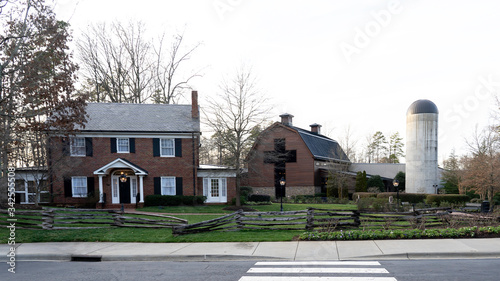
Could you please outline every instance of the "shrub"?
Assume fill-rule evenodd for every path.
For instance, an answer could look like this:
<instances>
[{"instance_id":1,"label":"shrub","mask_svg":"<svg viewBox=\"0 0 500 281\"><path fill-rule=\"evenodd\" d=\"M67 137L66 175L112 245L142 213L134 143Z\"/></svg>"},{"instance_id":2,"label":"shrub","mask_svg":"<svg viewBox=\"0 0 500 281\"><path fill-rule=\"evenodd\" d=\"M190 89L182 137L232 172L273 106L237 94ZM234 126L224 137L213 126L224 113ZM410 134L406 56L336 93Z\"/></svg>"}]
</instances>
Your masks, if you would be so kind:
<instances>
[{"instance_id":1,"label":"shrub","mask_svg":"<svg viewBox=\"0 0 500 281\"><path fill-rule=\"evenodd\" d=\"M437 206L441 206L441 202L448 202L452 204L463 205L470 200L468 196L467 195L449 194L429 194L426 199L426 203L429 204L434 204L434 202Z\"/></svg>"},{"instance_id":2,"label":"shrub","mask_svg":"<svg viewBox=\"0 0 500 281\"><path fill-rule=\"evenodd\" d=\"M271 199L270 195L258 194L253 194L249 196L248 201L257 202L267 202L271 201Z\"/></svg>"},{"instance_id":3,"label":"shrub","mask_svg":"<svg viewBox=\"0 0 500 281\"><path fill-rule=\"evenodd\" d=\"M203 205L206 199L206 196L186 196L178 195L174 196L168 195L146 195L144 206L167 206L190 205Z\"/></svg>"},{"instance_id":4,"label":"shrub","mask_svg":"<svg viewBox=\"0 0 500 281\"><path fill-rule=\"evenodd\" d=\"M500 205L500 192L499 192L495 194L492 201L493 205Z\"/></svg>"},{"instance_id":5,"label":"shrub","mask_svg":"<svg viewBox=\"0 0 500 281\"><path fill-rule=\"evenodd\" d=\"M240 196L240 204L243 205L247 204L247 198L245 196L241 195ZM236 197L234 197L233 199L232 197L231 205L236 205Z\"/></svg>"},{"instance_id":6,"label":"shrub","mask_svg":"<svg viewBox=\"0 0 500 281\"><path fill-rule=\"evenodd\" d=\"M368 179L367 184L368 188L376 187L379 188L380 191L383 192L385 191L385 186L382 179L379 175L374 175Z\"/></svg>"},{"instance_id":7,"label":"shrub","mask_svg":"<svg viewBox=\"0 0 500 281\"><path fill-rule=\"evenodd\" d=\"M387 200L383 198L366 197L364 198L360 198L357 203L358 209L360 211L373 210L381 212L384 211L388 211L389 209Z\"/></svg>"},{"instance_id":8,"label":"shrub","mask_svg":"<svg viewBox=\"0 0 500 281\"><path fill-rule=\"evenodd\" d=\"M246 197L244 198L248 198L253 192L253 191L252 187L248 186L241 186L240 189L240 195Z\"/></svg>"},{"instance_id":9,"label":"shrub","mask_svg":"<svg viewBox=\"0 0 500 281\"><path fill-rule=\"evenodd\" d=\"M422 230L418 229L404 229L374 230L344 230L329 232L304 232L299 237L300 240L309 240L313 241L324 240L364 240L387 239L411 239L434 238L472 238L477 236L477 234L481 234L500 233L500 226L492 226L480 227L474 226L472 227L438 229L426 229Z\"/></svg>"},{"instance_id":10,"label":"shrub","mask_svg":"<svg viewBox=\"0 0 500 281\"><path fill-rule=\"evenodd\" d=\"M377 193L365 192L357 192L353 193L353 200L357 200L358 196L359 196L360 200L362 198L368 198L372 197L375 198L377 197Z\"/></svg>"},{"instance_id":11,"label":"shrub","mask_svg":"<svg viewBox=\"0 0 500 281\"><path fill-rule=\"evenodd\" d=\"M399 193L399 200L402 202L406 202L418 204L416 203L423 203L426 198L427 198L427 194L409 193ZM390 196L392 196L395 201L397 197L397 192L383 192L385 193L381 193L377 194L377 198L387 198L387 201Z\"/></svg>"}]
</instances>

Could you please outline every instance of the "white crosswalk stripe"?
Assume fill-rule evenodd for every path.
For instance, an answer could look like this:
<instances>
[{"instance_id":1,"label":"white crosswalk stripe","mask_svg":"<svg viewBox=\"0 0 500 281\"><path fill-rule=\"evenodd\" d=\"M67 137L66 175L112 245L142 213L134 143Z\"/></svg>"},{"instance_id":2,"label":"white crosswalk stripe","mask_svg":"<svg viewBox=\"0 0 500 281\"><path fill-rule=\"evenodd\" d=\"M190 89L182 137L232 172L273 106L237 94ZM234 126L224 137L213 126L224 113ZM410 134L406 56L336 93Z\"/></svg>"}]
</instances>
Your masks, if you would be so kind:
<instances>
[{"instance_id":1,"label":"white crosswalk stripe","mask_svg":"<svg viewBox=\"0 0 500 281\"><path fill-rule=\"evenodd\" d=\"M238 280L241 281L398 281L392 277L297 277L277 276L271 277L273 276L244 276Z\"/></svg>"},{"instance_id":2,"label":"white crosswalk stripe","mask_svg":"<svg viewBox=\"0 0 500 281\"><path fill-rule=\"evenodd\" d=\"M312 261L302 261L300 262L256 262L253 267L248 270L245 276L241 277L239 281L316 281L398 281L393 277L388 277L389 272L385 268L381 267L380 263L375 261L320 261L316 262Z\"/></svg>"}]
</instances>

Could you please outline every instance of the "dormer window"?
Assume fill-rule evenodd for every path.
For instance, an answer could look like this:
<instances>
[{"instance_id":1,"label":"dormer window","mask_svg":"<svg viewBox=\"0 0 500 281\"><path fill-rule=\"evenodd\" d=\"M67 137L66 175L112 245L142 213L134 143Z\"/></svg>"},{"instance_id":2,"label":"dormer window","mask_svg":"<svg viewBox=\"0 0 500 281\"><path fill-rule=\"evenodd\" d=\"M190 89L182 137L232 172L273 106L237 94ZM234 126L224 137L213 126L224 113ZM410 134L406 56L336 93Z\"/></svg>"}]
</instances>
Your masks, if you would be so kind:
<instances>
[{"instance_id":1,"label":"dormer window","mask_svg":"<svg viewBox=\"0 0 500 281\"><path fill-rule=\"evenodd\" d=\"M117 152L120 153L128 153L130 152L129 145L129 139L127 138L117 138Z\"/></svg>"}]
</instances>

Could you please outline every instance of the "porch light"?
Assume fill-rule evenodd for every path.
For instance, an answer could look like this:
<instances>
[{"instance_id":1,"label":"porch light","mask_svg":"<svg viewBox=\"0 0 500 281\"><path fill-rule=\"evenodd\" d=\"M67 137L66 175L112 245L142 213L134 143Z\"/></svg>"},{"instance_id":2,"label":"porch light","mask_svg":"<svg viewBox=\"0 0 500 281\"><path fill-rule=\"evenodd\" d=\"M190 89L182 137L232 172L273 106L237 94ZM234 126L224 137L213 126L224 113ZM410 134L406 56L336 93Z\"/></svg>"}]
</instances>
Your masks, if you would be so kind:
<instances>
[{"instance_id":1,"label":"porch light","mask_svg":"<svg viewBox=\"0 0 500 281\"><path fill-rule=\"evenodd\" d=\"M121 174L119 178L120 182L124 183L127 181L127 177L126 176L122 171Z\"/></svg>"}]
</instances>

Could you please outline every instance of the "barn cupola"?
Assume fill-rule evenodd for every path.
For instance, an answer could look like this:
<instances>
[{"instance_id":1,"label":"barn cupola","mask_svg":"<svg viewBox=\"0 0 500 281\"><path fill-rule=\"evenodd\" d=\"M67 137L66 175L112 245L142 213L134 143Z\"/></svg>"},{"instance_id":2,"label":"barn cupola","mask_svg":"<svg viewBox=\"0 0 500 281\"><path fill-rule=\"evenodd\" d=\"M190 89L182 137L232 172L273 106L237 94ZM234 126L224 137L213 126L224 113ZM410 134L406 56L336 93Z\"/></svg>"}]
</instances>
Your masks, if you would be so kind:
<instances>
[{"instance_id":1,"label":"barn cupola","mask_svg":"<svg viewBox=\"0 0 500 281\"><path fill-rule=\"evenodd\" d=\"M321 127L323 127L319 124L315 123L310 125L311 131L312 133L317 134L321 134Z\"/></svg>"},{"instance_id":2,"label":"barn cupola","mask_svg":"<svg viewBox=\"0 0 500 281\"><path fill-rule=\"evenodd\" d=\"M293 125L292 120L294 116L290 114L286 113L283 114L278 117L281 117L281 123L284 125L291 126Z\"/></svg>"}]
</instances>

